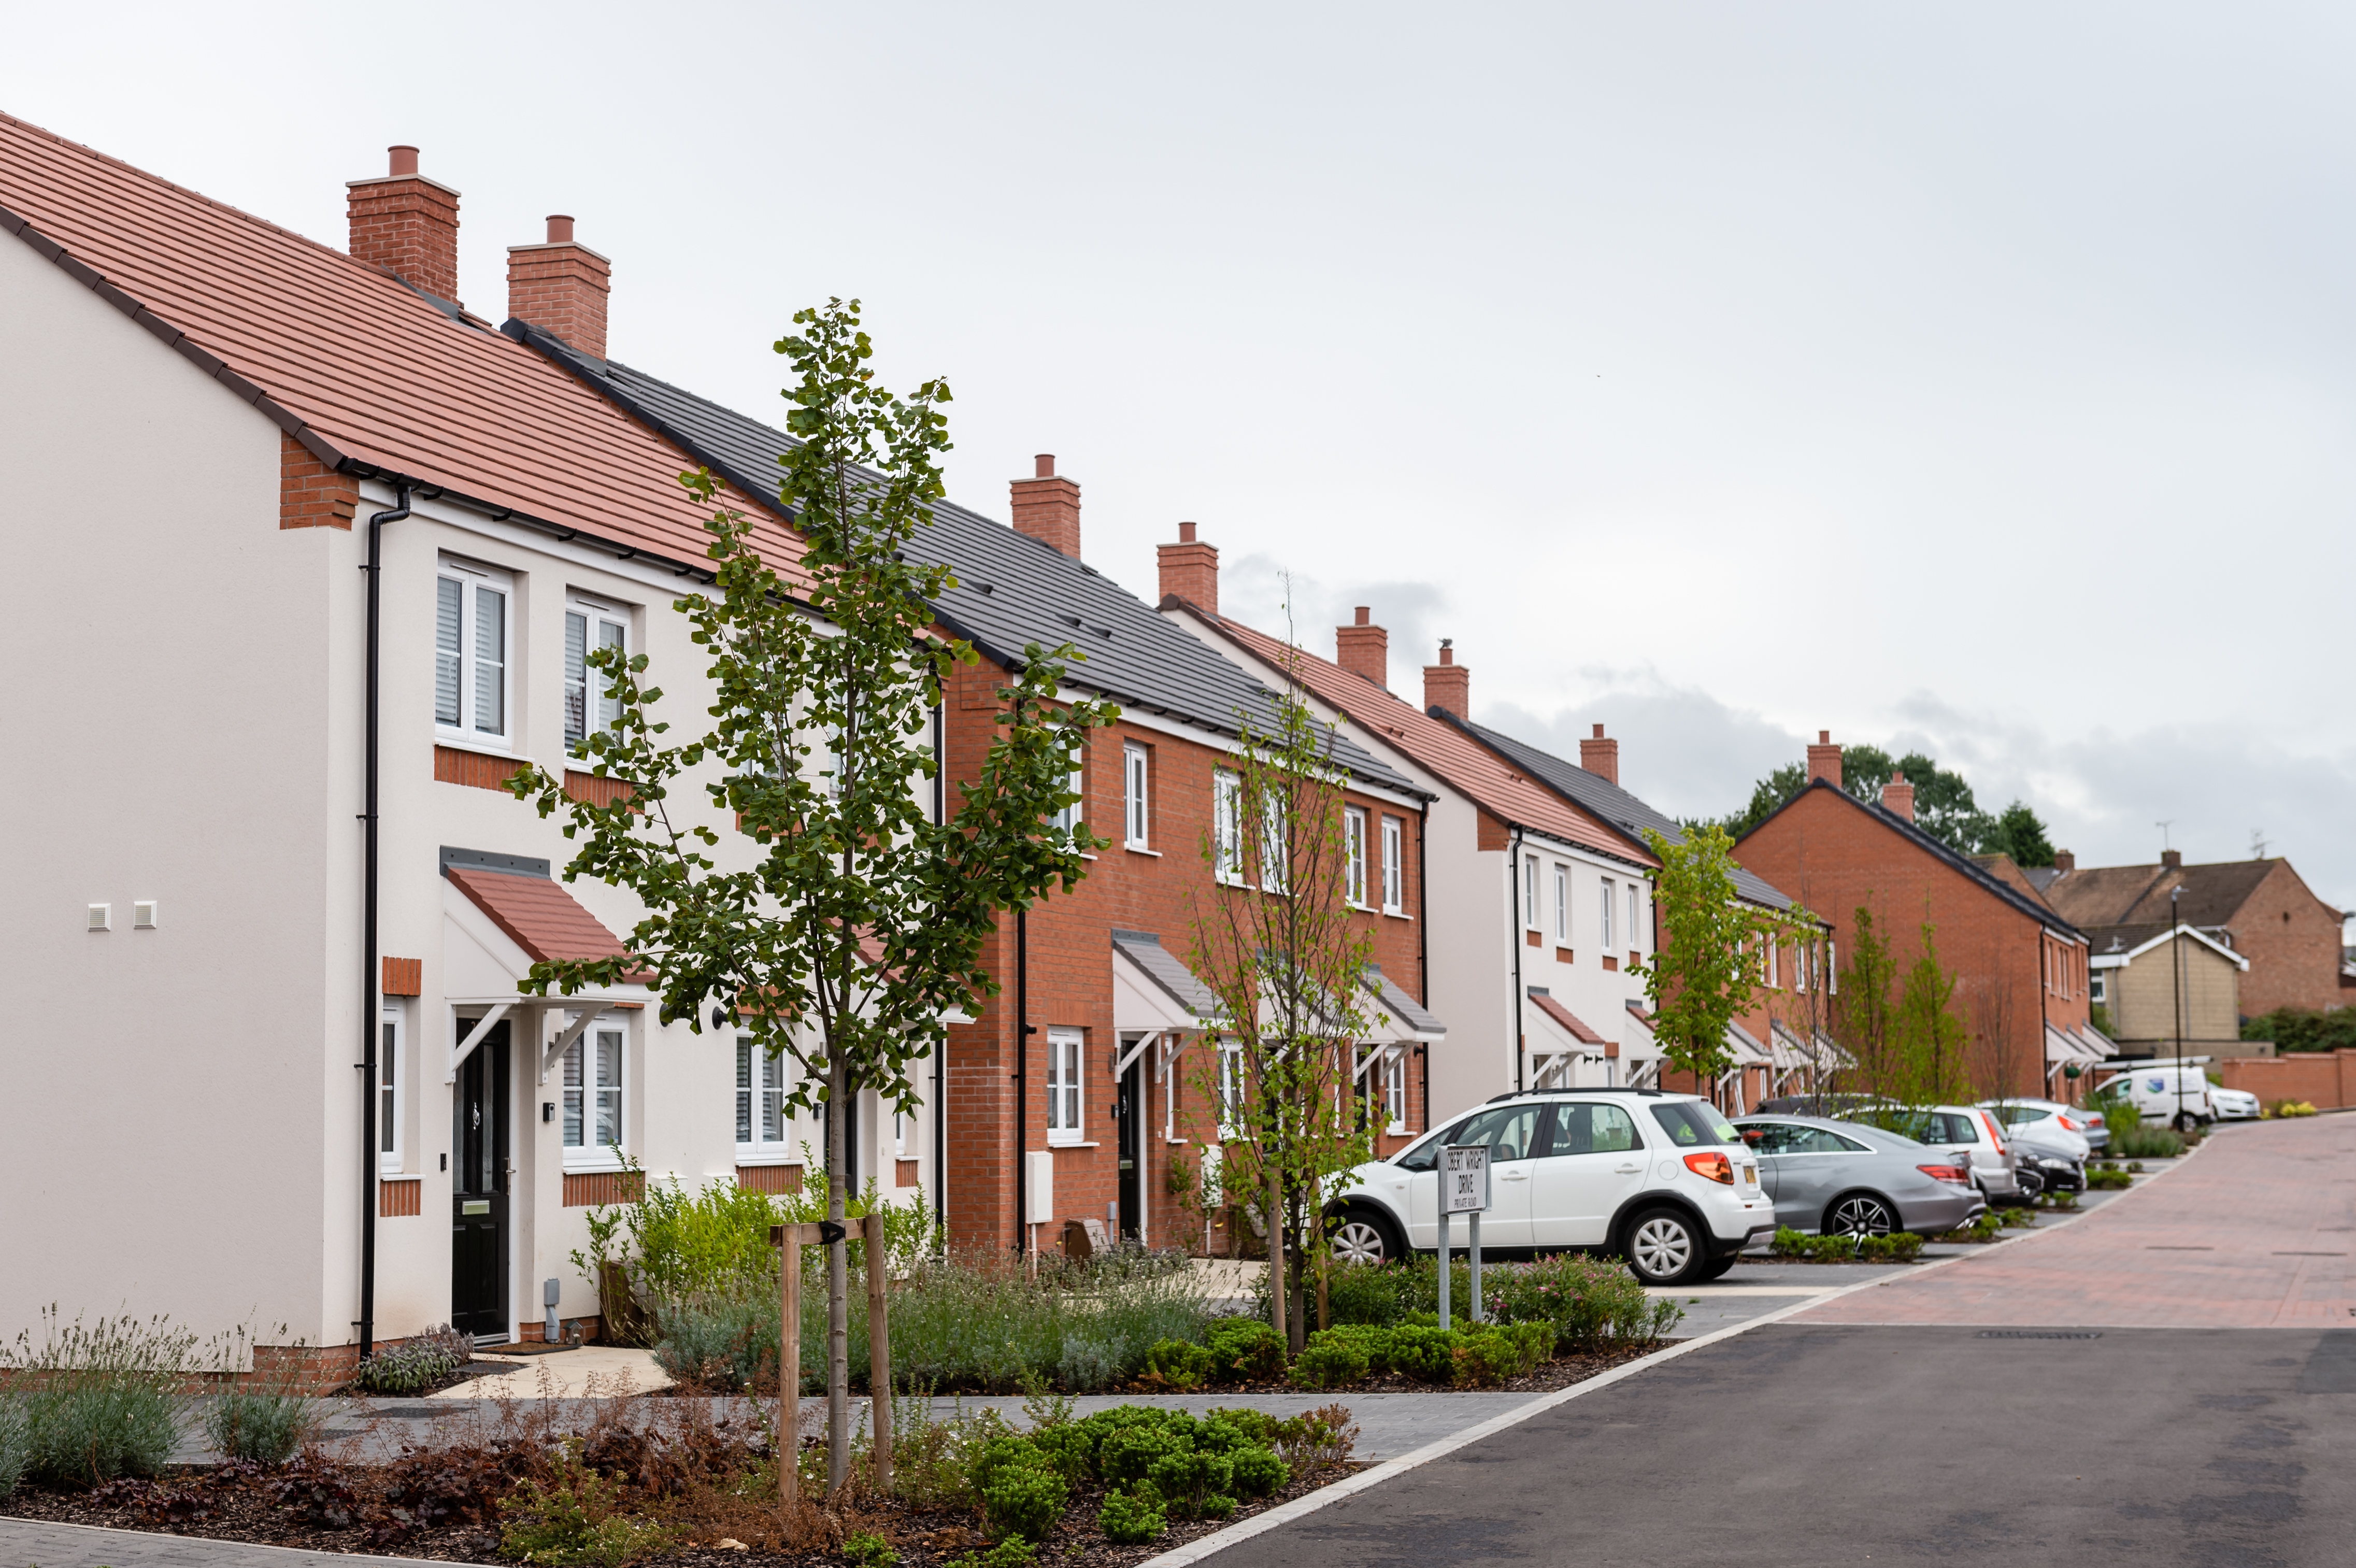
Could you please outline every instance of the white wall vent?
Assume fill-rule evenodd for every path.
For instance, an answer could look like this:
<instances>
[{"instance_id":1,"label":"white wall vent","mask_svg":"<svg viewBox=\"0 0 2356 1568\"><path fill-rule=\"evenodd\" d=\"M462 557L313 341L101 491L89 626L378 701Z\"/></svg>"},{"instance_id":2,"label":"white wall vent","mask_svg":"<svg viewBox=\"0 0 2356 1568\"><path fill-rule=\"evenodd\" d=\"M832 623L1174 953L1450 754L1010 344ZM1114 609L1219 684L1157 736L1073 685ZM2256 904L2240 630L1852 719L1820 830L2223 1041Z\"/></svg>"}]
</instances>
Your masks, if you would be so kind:
<instances>
[{"instance_id":1,"label":"white wall vent","mask_svg":"<svg viewBox=\"0 0 2356 1568\"><path fill-rule=\"evenodd\" d=\"M93 932L112 930L111 904L101 903L89 905L87 929Z\"/></svg>"},{"instance_id":2,"label":"white wall vent","mask_svg":"<svg viewBox=\"0 0 2356 1568\"><path fill-rule=\"evenodd\" d=\"M134 929L155 929L159 924L158 903L155 900L141 900L134 903Z\"/></svg>"}]
</instances>

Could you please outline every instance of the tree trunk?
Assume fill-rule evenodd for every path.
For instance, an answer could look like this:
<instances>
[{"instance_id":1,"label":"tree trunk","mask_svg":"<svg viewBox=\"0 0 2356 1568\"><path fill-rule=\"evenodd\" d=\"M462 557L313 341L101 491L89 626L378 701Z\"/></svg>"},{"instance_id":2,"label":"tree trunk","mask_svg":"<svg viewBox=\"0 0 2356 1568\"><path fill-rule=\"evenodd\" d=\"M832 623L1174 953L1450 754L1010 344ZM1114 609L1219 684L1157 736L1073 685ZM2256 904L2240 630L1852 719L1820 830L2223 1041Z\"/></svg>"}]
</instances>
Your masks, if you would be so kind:
<instances>
[{"instance_id":1,"label":"tree trunk","mask_svg":"<svg viewBox=\"0 0 2356 1568\"><path fill-rule=\"evenodd\" d=\"M851 1441L849 1418L847 1308L847 1242L841 1238L846 1216L846 1118L851 1114L840 1051L830 1051L827 1130L827 1218L836 1225L838 1239L828 1249L828 1357L829 1494L840 1491L848 1481L851 1465Z\"/></svg>"},{"instance_id":2,"label":"tree trunk","mask_svg":"<svg viewBox=\"0 0 2356 1568\"><path fill-rule=\"evenodd\" d=\"M1288 1329L1288 1307L1281 1203L1282 1198L1280 1176L1271 1160L1266 1187L1268 1244L1271 1308L1276 1330L1286 1337L1288 1344L1295 1353L1301 1347L1292 1341Z\"/></svg>"}]
</instances>

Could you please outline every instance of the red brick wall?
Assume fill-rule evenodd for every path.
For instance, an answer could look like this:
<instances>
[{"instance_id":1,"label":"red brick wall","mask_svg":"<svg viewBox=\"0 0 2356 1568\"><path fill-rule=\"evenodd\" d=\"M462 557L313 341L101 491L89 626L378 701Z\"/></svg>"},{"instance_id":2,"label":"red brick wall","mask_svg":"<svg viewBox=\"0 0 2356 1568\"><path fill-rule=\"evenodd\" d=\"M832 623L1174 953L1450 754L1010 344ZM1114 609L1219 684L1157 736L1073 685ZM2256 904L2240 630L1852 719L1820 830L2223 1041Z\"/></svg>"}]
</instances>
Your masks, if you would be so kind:
<instances>
[{"instance_id":1,"label":"red brick wall","mask_svg":"<svg viewBox=\"0 0 2356 1568\"><path fill-rule=\"evenodd\" d=\"M2267 1106L2283 1100L2305 1101L2322 1110L2356 1105L2356 1051L2292 1053L2275 1058L2231 1058L2218 1064L2224 1087L2254 1093Z\"/></svg>"},{"instance_id":2,"label":"red brick wall","mask_svg":"<svg viewBox=\"0 0 2356 1568\"><path fill-rule=\"evenodd\" d=\"M2250 967L2241 977L2239 1009L2247 1017L2285 1006L2319 1009L2346 1005L2351 999L2340 988L2342 924L2339 913L2318 899L2286 861L2281 861L2250 895L2230 927L2234 950L2249 960Z\"/></svg>"},{"instance_id":3,"label":"red brick wall","mask_svg":"<svg viewBox=\"0 0 2356 1568\"><path fill-rule=\"evenodd\" d=\"M953 1238L961 1243L1011 1246L1015 1240L1014 1165L1020 1151L1044 1148L1045 1045L1050 1027L1083 1030L1083 1133L1098 1146L1055 1151L1055 1225L1039 1227L1043 1247L1059 1242L1065 1219L1104 1216L1119 1193L1110 1053L1119 1042L1113 1017L1112 929L1150 931L1183 963L1193 946L1189 898L1261 897L1261 894L1215 886L1201 852L1212 818L1213 774L1226 754L1218 747L1124 724L1095 736L1084 768L1085 817L1097 834L1113 839L1074 891L1048 895L1028 915L1030 1075L1018 1130L1014 1091L1015 920L1010 914L991 940L987 961L1002 988L969 1026L952 1026L947 1069L948 1218ZM1162 1088L1146 1069L1145 1205L1153 1243L1202 1245L1200 1222L1183 1215L1165 1187L1173 1152L1194 1166L1209 1121L1194 1081L1207 1047L1196 1042L1178 1058L1181 1147L1163 1142ZM948 704L945 757L951 781L976 777L994 732L992 689L1005 675L985 660L959 672ZM1424 995L1417 923L1372 914L1360 917L1374 937L1374 961L1409 995ZM1131 740L1151 747L1150 856L1122 847L1123 748ZM1384 812L1406 818L1407 908L1417 909L1421 889L1412 810L1352 794L1375 824ZM1420 1061L1409 1058L1409 1127L1421 1130ZM1370 855L1378 854L1379 827L1370 827Z\"/></svg>"},{"instance_id":4,"label":"red brick wall","mask_svg":"<svg viewBox=\"0 0 2356 1568\"><path fill-rule=\"evenodd\" d=\"M1736 845L1736 859L1831 924L1841 966L1853 958L1855 913L1860 904L1871 908L1899 968L1893 998L1906 969L1921 955L1921 925L1932 921L1941 961L1959 979L1954 999L1973 1034L1971 1080L1982 1093L2040 1093L2045 1090L2043 1024L2071 1029L2088 1018L2083 946L2049 948L2040 923L1848 800L1813 788Z\"/></svg>"},{"instance_id":5,"label":"red brick wall","mask_svg":"<svg viewBox=\"0 0 2356 1568\"><path fill-rule=\"evenodd\" d=\"M319 527L350 529L357 510L357 479L326 466L291 435L282 434L282 482L280 527L284 530Z\"/></svg>"}]
</instances>

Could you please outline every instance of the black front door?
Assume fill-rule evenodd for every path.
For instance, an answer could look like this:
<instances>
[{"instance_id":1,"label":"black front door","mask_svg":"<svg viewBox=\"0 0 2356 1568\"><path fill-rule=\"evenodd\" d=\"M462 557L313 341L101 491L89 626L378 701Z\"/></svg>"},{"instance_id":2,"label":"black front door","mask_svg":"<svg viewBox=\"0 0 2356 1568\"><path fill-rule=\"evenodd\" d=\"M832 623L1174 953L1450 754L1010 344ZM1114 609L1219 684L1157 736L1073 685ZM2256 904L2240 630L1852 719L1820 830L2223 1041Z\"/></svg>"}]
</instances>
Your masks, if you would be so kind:
<instances>
[{"instance_id":1,"label":"black front door","mask_svg":"<svg viewBox=\"0 0 2356 1568\"><path fill-rule=\"evenodd\" d=\"M477 1336L503 1335L509 1331L506 1227L509 1205L509 1033L503 1020L467 1055L459 1070L455 1090L453 1147L454 1236L451 1324L458 1332ZM476 1021L461 1019L461 1031L473 1029Z\"/></svg>"},{"instance_id":2,"label":"black front door","mask_svg":"<svg viewBox=\"0 0 2356 1568\"><path fill-rule=\"evenodd\" d=\"M1145 1058L1151 1052L1142 1052L1118 1081L1116 1105L1119 1188L1119 1225L1121 1237L1134 1240L1140 1236L1141 1187L1145 1161L1144 1128L1146 1099L1144 1079Z\"/></svg>"}]
</instances>

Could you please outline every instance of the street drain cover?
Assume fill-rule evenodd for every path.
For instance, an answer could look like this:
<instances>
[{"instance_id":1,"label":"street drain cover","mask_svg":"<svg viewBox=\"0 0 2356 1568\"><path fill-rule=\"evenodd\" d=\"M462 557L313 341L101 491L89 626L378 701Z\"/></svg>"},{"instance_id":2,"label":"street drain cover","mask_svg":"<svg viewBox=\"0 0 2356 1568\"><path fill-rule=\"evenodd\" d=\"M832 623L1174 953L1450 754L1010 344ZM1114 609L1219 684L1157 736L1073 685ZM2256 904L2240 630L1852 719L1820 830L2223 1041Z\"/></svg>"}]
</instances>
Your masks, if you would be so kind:
<instances>
[{"instance_id":1,"label":"street drain cover","mask_svg":"<svg viewBox=\"0 0 2356 1568\"><path fill-rule=\"evenodd\" d=\"M2089 1340L2101 1338L2102 1335L2099 1331L2017 1330L1984 1330L1977 1333L1976 1337L1991 1339L2040 1339Z\"/></svg>"}]
</instances>

